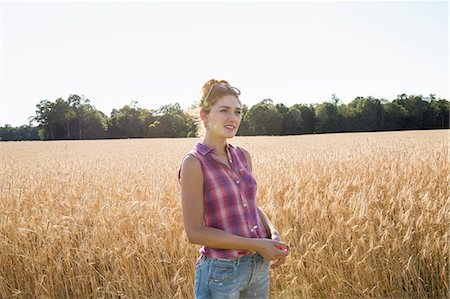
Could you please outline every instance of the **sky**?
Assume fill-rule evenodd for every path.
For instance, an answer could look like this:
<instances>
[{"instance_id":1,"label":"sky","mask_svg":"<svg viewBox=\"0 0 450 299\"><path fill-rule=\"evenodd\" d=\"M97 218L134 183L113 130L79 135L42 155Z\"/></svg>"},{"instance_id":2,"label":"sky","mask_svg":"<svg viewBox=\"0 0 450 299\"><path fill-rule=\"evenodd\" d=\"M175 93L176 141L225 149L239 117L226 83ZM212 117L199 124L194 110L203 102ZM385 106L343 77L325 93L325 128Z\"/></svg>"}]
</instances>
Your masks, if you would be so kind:
<instances>
[{"instance_id":1,"label":"sky","mask_svg":"<svg viewBox=\"0 0 450 299\"><path fill-rule=\"evenodd\" d=\"M184 110L199 100L202 86L208 79L223 79L241 90L241 101L250 107L264 99L290 106L297 103L307 104L329 102L333 93L346 105L358 96L371 96L392 101L399 93L427 95L431 93L448 100L449 59L448 24L448 1L373 1L338 1L316 2L294 1L196 1L134 1L72 1L2 1L0 9L1 17L1 35L0 126L6 124L17 126L28 124L28 117L35 116L36 105L43 100L67 99L70 94L84 95L99 110L109 116L113 108L118 109L136 100L140 108L157 109L163 105L179 103Z\"/></svg>"}]
</instances>

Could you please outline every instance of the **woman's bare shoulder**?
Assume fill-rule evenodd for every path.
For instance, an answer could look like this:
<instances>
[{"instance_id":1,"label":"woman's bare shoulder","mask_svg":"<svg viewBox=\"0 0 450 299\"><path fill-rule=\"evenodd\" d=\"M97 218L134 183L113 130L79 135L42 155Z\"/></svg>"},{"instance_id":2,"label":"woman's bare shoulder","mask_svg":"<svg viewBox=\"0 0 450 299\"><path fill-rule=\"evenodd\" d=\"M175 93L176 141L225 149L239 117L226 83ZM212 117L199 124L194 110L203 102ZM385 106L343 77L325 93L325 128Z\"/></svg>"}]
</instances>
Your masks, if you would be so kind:
<instances>
[{"instance_id":1,"label":"woman's bare shoulder","mask_svg":"<svg viewBox=\"0 0 450 299\"><path fill-rule=\"evenodd\" d=\"M183 160L182 164L182 168L193 170L194 170L196 169L201 170L201 165L199 160L193 155L191 154L187 154Z\"/></svg>"},{"instance_id":2,"label":"woman's bare shoulder","mask_svg":"<svg viewBox=\"0 0 450 299\"><path fill-rule=\"evenodd\" d=\"M180 173L181 171L181 176L183 176L183 174L188 174L185 178L192 179L197 179L195 178L203 179L203 176L200 162L194 155L188 154L183 160L182 165L181 163L181 168Z\"/></svg>"}]
</instances>

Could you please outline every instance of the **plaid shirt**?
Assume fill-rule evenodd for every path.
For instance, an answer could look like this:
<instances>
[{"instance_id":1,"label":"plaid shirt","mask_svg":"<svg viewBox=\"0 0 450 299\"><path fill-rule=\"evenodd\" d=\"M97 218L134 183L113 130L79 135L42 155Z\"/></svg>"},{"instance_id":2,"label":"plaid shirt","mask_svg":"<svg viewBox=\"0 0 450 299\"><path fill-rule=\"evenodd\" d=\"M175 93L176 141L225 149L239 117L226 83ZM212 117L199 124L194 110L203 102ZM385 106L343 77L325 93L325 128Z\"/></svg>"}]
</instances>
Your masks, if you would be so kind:
<instances>
[{"instance_id":1,"label":"plaid shirt","mask_svg":"<svg viewBox=\"0 0 450 299\"><path fill-rule=\"evenodd\" d=\"M227 154L231 169L217 158L214 149L208 147L204 144L199 142L188 154L195 156L200 162L204 180L203 188L204 208L204 225L220 229L236 235L251 238L267 238L268 235L258 213L256 201L257 184L255 179L250 171L243 151L237 146L235 147L227 143ZM253 253L244 250L226 249L220 249L203 246L200 250L201 254L205 255L212 258L234 258ZM179 179L181 169L180 167L179 174Z\"/></svg>"}]
</instances>

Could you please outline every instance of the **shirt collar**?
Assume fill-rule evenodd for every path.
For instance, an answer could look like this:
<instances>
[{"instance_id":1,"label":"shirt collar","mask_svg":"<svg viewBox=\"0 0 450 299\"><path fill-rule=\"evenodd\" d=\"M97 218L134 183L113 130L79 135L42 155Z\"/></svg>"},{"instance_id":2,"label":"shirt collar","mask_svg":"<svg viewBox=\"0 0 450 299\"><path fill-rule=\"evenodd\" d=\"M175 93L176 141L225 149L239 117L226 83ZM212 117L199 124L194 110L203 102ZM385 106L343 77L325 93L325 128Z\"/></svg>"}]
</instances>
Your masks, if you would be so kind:
<instances>
[{"instance_id":1,"label":"shirt collar","mask_svg":"<svg viewBox=\"0 0 450 299\"><path fill-rule=\"evenodd\" d=\"M200 142L199 141L196 145L196 150L202 154L203 155L205 155L209 153L209 152L214 150L215 149L211 148L204 144ZM227 143L227 151L230 148L235 148L232 145Z\"/></svg>"}]
</instances>

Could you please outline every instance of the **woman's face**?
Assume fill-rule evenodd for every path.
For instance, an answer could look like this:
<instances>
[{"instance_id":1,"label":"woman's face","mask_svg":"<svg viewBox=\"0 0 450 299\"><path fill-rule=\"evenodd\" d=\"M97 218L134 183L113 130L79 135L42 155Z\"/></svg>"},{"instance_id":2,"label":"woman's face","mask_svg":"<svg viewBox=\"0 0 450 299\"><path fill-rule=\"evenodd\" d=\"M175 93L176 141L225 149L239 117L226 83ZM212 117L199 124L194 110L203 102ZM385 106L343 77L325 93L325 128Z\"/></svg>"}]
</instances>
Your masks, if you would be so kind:
<instances>
[{"instance_id":1,"label":"woman's face","mask_svg":"<svg viewBox=\"0 0 450 299\"><path fill-rule=\"evenodd\" d=\"M205 114L203 119L205 123L206 130L212 133L221 137L228 138L234 137L240 125L241 121L241 106L236 96L232 95L225 95L216 102L211 108L210 112L207 114Z\"/></svg>"}]
</instances>

